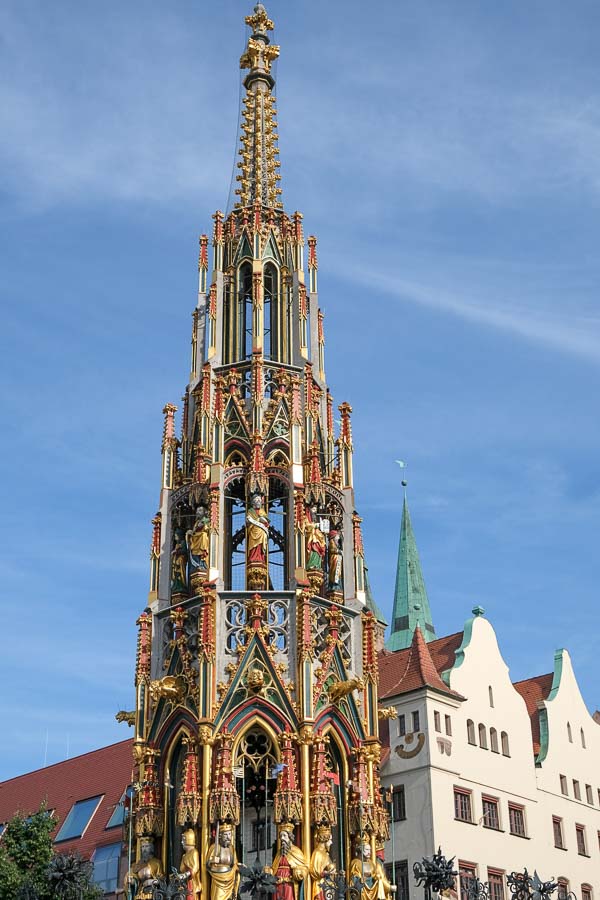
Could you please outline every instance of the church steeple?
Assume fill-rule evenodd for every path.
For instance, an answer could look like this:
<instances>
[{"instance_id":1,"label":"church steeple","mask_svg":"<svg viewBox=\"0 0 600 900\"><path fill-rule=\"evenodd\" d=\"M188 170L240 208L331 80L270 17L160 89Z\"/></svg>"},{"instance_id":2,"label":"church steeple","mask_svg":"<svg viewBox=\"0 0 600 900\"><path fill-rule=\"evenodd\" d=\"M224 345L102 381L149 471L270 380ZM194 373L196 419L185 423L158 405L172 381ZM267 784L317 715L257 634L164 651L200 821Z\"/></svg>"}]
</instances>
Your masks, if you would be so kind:
<instances>
[{"instance_id":1,"label":"church steeple","mask_svg":"<svg viewBox=\"0 0 600 900\"><path fill-rule=\"evenodd\" d=\"M243 207L258 203L263 206L281 208L282 204L278 198L282 194L278 184L280 180L278 155L275 99L272 92L275 82L271 72L271 65L279 55L279 47L271 44L268 34L275 26L261 3L257 3L252 16L247 16L245 22L253 29L240 60L240 68L249 70L243 82L246 92L243 102L240 155L243 159L237 164L242 173L236 177L240 185L236 192L240 199L236 205Z\"/></svg>"},{"instance_id":2,"label":"church steeple","mask_svg":"<svg viewBox=\"0 0 600 900\"><path fill-rule=\"evenodd\" d=\"M416 628L418 625L425 640L429 641L435 638L435 632L415 538L412 527L407 500L404 496L400 539L398 555L391 633L385 647L391 651L407 648L411 645Z\"/></svg>"}]
</instances>

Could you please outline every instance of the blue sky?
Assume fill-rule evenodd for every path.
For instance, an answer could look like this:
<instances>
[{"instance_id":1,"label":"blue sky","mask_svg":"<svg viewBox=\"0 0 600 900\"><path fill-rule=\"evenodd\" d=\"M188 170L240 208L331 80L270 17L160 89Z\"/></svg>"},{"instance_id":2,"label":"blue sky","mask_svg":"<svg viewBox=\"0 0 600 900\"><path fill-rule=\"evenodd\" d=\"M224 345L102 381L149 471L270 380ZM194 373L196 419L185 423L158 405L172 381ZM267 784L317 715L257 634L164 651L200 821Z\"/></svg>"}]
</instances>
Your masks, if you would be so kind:
<instances>
[{"instance_id":1,"label":"blue sky","mask_svg":"<svg viewBox=\"0 0 600 900\"><path fill-rule=\"evenodd\" d=\"M588 707L600 707L600 680L597 660L600 508L600 348L598 232L600 204L599 4L557 0L401 3L384 0L370 7L357 0L273 0L269 7L283 51L277 69L282 175L286 208L303 210L306 232L319 236L319 295L326 314L327 373L336 401L349 400L354 408L355 478L373 588L381 608L391 611L402 498L397 458L408 461L409 500L437 632L458 631L475 603L486 607L514 679L551 670L554 648L568 646ZM128 736L113 714L132 705L136 618L146 603L151 518L158 503L162 406L181 397L189 368L189 336L196 284L197 235L210 229L212 212L226 206L235 151L245 2L77 0L5 0L0 9L0 195L2 326L3 512L0 528L3 614L0 779Z\"/></svg>"}]
</instances>

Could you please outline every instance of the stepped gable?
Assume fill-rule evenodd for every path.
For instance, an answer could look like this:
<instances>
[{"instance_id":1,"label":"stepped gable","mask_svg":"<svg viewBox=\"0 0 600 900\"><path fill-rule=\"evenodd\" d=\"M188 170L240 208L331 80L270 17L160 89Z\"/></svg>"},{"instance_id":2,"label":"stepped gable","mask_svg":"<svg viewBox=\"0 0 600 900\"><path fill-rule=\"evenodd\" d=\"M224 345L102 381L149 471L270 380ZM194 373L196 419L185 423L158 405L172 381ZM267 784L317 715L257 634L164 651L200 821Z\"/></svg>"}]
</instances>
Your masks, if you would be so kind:
<instances>
[{"instance_id":1,"label":"stepped gable","mask_svg":"<svg viewBox=\"0 0 600 900\"><path fill-rule=\"evenodd\" d=\"M132 778L132 738L124 741L45 767L0 783L0 822L6 823L18 812L28 815L37 811L44 801L48 810L53 810L58 822L53 837L65 820L74 803L97 796L102 796L100 803L83 835L79 838L63 841L55 845L56 852L78 851L86 858L98 847L119 842L123 838L121 825L106 829L107 824Z\"/></svg>"},{"instance_id":2,"label":"stepped gable","mask_svg":"<svg viewBox=\"0 0 600 900\"><path fill-rule=\"evenodd\" d=\"M534 755L539 753L541 744L540 737L539 704L547 698L550 692L553 681L553 673L546 674L537 676L514 683L514 688L524 699L530 719L533 743Z\"/></svg>"},{"instance_id":3,"label":"stepped gable","mask_svg":"<svg viewBox=\"0 0 600 900\"><path fill-rule=\"evenodd\" d=\"M380 700L424 687L459 696L442 681L441 674L445 669L450 668L454 661L454 653L462 641L462 632L428 643L424 639L420 628L417 624L410 648L392 653L382 653L379 658L380 684Z\"/></svg>"}]
</instances>

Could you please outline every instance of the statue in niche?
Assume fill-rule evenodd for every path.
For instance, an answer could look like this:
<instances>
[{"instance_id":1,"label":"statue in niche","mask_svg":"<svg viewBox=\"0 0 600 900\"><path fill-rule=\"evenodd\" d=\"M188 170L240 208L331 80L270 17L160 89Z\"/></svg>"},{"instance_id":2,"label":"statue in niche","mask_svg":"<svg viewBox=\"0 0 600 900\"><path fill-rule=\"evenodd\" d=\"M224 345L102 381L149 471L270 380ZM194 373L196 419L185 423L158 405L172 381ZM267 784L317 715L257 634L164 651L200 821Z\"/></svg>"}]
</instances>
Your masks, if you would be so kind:
<instances>
[{"instance_id":1,"label":"statue in niche","mask_svg":"<svg viewBox=\"0 0 600 900\"><path fill-rule=\"evenodd\" d=\"M336 875L336 869L329 853L332 843L331 829L326 826L318 826L315 835L316 846L311 856L309 870L312 880L312 900L326 900L328 889L327 880Z\"/></svg>"},{"instance_id":2,"label":"statue in niche","mask_svg":"<svg viewBox=\"0 0 600 900\"><path fill-rule=\"evenodd\" d=\"M284 823L279 826L278 832L279 836L279 847L270 869L277 879L277 884L274 894L275 900L304 900L304 881L308 872L308 866L306 858L302 850L293 843L295 827L292 823Z\"/></svg>"},{"instance_id":3,"label":"statue in niche","mask_svg":"<svg viewBox=\"0 0 600 900\"><path fill-rule=\"evenodd\" d=\"M371 845L367 839L357 841L357 855L352 859L350 867L350 880L358 879L362 883L361 894L361 900L388 900L396 889L387 879L383 866L378 859L373 862Z\"/></svg>"},{"instance_id":4,"label":"statue in niche","mask_svg":"<svg viewBox=\"0 0 600 900\"><path fill-rule=\"evenodd\" d=\"M182 528L177 527L174 531L174 542L171 554L171 594L187 594L188 587L187 580L187 563L188 551L184 532Z\"/></svg>"},{"instance_id":5,"label":"statue in niche","mask_svg":"<svg viewBox=\"0 0 600 900\"><path fill-rule=\"evenodd\" d=\"M211 880L211 889L210 900L232 900L237 896L239 884L239 869L233 842L233 826L227 823L218 823L215 841L209 848L206 859L206 864Z\"/></svg>"},{"instance_id":6,"label":"statue in niche","mask_svg":"<svg viewBox=\"0 0 600 900\"><path fill-rule=\"evenodd\" d=\"M207 510L205 506L201 505L196 509L195 521L193 526L186 532L186 541L189 554L190 572L190 578L197 574L207 575L209 563L210 533L210 522Z\"/></svg>"},{"instance_id":7,"label":"statue in niche","mask_svg":"<svg viewBox=\"0 0 600 900\"><path fill-rule=\"evenodd\" d=\"M136 890L135 900L151 900L155 881L163 875L162 864L154 855L154 844L152 838L143 838L141 842L140 859L132 865L124 880L123 889L125 893L130 886L134 886Z\"/></svg>"},{"instance_id":8,"label":"statue in niche","mask_svg":"<svg viewBox=\"0 0 600 900\"><path fill-rule=\"evenodd\" d=\"M306 539L306 568L307 572L313 571L322 573L326 551L326 543L325 536L319 525L317 507L314 506L307 510Z\"/></svg>"},{"instance_id":9,"label":"statue in niche","mask_svg":"<svg viewBox=\"0 0 600 900\"><path fill-rule=\"evenodd\" d=\"M343 583L343 577L342 573L343 567L342 538L341 532L335 528L332 528L329 534L328 551L328 589L331 591L341 591Z\"/></svg>"},{"instance_id":10,"label":"statue in niche","mask_svg":"<svg viewBox=\"0 0 600 900\"><path fill-rule=\"evenodd\" d=\"M264 506L264 495L256 493L251 496L250 506L247 511L246 520L246 534L247 558L249 565L266 565L269 528L269 519Z\"/></svg>"},{"instance_id":11,"label":"statue in niche","mask_svg":"<svg viewBox=\"0 0 600 900\"><path fill-rule=\"evenodd\" d=\"M181 861L180 868L180 872L187 877L187 900L199 900L201 893L201 886L200 863L199 854L196 848L196 835L193 829L187 829L182 836L182 844L184 851Z\"/></svg>"}]
</instances>

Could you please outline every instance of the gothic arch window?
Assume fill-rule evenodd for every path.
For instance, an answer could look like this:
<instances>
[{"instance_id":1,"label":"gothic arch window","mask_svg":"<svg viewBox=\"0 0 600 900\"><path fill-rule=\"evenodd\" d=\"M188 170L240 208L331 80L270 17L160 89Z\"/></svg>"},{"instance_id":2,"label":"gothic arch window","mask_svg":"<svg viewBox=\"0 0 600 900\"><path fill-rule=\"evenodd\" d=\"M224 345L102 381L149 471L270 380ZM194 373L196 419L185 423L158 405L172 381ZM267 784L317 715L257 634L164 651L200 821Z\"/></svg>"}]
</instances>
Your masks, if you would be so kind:
<instances>
[{"instance_id":1,"label":"gothic arch window","mask_svg":"<svg viewBox=\"0 0 600 900\"><path fill-rule=\"evenodd\" d=\"M510 756L509 743L508 735L505 731L501 731L501 740L502 754L507 757Z\"/></svg>"},{"instance_id":2,"label":"gothic arch window","mask_svg":"<svg viewBox=\"0 0 600 900\"><path fill-rule=\"evenodd\" d=\"M237 281L237 313L235 329L235 353L231 361L235 359L245 359L251 357L253 340L252 327L252 267L249 262L245 262L238 268Z\"/></svg>"},{"instance_id":3,"label":"gothic arch window","mask_svg":"<svg viewBox=\"0 0 600 900\"><path fill-rule=\"evenodd\" d=\"M245 466L248 464L248 460L243 452L239 448L235 447L227 454L225 462L225 468L234 467Z\"/></svg>"},{"instance_id":4,"label":"gothic arch window","mask_svg":"<svg viewBox=\"0 0 600 900\"><path fill-rule=\"evenodd\" d=\"M264 355L266 359L282 360L281 348L282 339L281 320L281 306L279 294L279 274L277 268L271 263L267 263L264 268L263 280L264 296Z\"/></svg>"},{"instance_id":5,"label":"gothic arch window","mask_svg":"<svg viewBox=\"0 0 600 900\"><path fill-rule=\"evenodd\" d=\"M268 511L269 523L268 560L270 590L285 590L288 584L288 558L287 547L289 486L281 478L271 477L269 481Z\"/></svg>"},{"instance_id":6,"label":"gothic arch window","mask_svg":"<svg viewBox=\"0 0 600 900\"><path fill-rule=\"evenodd\" d=\"M581 744L583 749L586 749L586 743L585 734L583 728L580 729L580 734Z\"/></svg>"},{"instance_id":7,"label":"gothic arch window","mask_svg":"<svg viewBox=\"0 0 600 900\"><path fill-rule=\"evenodd\" d=\"M567 731L569 742L571 743L573 742L572 731L570 722L567 722Z\"/></svg>"},{"instance_id":8,"label":"gothic arch window","mask_svg":"<svg viewBox=\"0 0 600 900\"><path fill-rule=\"evenodd\" d=\"M227 484L225 491L224 577L225 590L245 590L246 566L246 536L245 521L246 511L245 482L243 477L237 477Z\"/></svg>"},{"instance_id":9,"label":"gothic arch window","mask_svg":"<svg viewBox=\"0 0 600 900\"><path fill-rule=\"evenodd\" d=\"M249 848L260 854L260 862L268 865L271 861L271 847L274 841L275 829L273 818L273 796L276 786L276 767L279 755L274 737L258 725L254 725L246 731L240 739L236 750L233 770L236 780L236 787L241 800L240 809L240 826L237 830L237 852L242 862Z\"/></svg>"}]
</instances>

